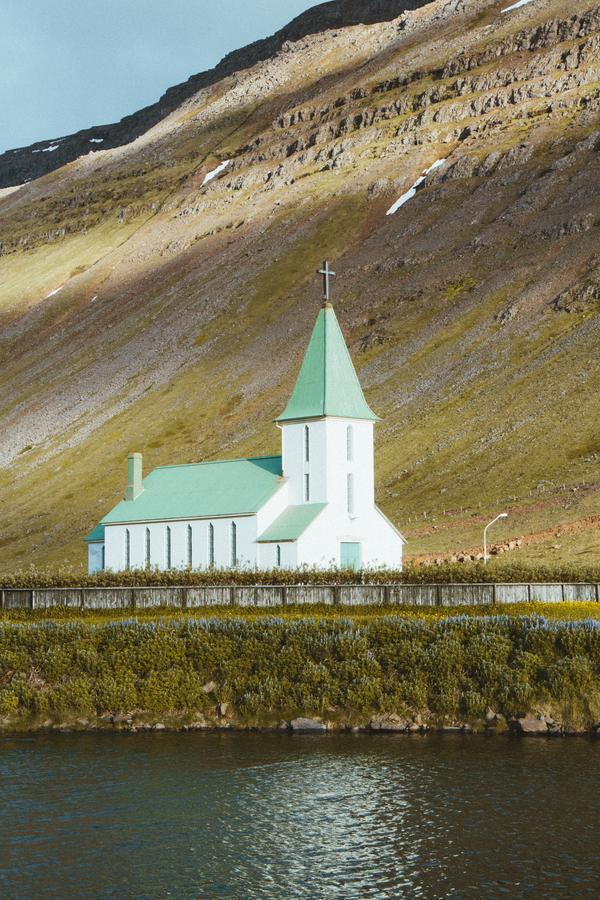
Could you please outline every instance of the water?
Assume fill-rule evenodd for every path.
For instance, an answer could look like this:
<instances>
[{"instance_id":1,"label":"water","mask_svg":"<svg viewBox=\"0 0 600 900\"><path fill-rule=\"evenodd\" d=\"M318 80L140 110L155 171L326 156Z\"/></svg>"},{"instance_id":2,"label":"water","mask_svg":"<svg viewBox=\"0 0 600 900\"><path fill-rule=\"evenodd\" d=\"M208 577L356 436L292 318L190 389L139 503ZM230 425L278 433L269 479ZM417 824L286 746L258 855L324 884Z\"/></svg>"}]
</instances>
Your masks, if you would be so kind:
<instances>
[{"instance_id":1,"label":"water","mask_svg":"<svg viewBox=\"0 0 600 900\"><path fill-rule=\"evenodd\" d=\"M1 898L90 897L181 898L546 897L597 897L600 893L600 822L598 814L600 742L582 739L528 740L466 736L313 736L210 734L71 735L0 738L0 894Z\"/></svg>"}]
</instances>

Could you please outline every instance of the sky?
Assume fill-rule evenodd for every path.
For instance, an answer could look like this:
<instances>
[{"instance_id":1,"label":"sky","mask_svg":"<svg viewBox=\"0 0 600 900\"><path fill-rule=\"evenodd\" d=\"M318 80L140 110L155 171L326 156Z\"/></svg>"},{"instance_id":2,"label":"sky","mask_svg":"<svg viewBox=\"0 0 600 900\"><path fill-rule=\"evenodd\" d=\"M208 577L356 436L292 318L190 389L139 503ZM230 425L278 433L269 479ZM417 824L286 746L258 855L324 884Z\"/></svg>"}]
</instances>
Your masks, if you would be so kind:
<instances>
[{"instance_id":1,"label":"sky","mask_svg":"<svg viewBox=\"0 0 600 900\"><path fill-rule=\"evenodd\" d=\"M75 132L81 128L113 122L157 100L167 88L215 65L226 53L274 32L303 11L315 5L317 0L129 0L0 0L0 152Z\"/></svg>"}]
</instances>

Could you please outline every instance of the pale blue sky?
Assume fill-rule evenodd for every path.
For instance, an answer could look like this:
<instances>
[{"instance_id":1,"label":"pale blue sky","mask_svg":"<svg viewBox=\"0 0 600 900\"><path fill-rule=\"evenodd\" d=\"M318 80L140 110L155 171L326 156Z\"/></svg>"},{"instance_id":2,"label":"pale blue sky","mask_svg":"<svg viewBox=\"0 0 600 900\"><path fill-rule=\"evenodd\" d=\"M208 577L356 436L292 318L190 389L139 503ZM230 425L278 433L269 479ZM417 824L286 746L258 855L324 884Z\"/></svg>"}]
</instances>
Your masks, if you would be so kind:
<instances>
[{"instance_id":1,"label":"pale blue sky","mask_svg":"<svg viewBox=\"0 0 600 900\"><path fill-rule=\"evenodd\" d=\"M0 0L0 151L71 133L81 128L113 122L158 99L166 88L216 64L226 53L274 32L300 13L316 4L317 0Z\"/></svg>"}]
</instances>

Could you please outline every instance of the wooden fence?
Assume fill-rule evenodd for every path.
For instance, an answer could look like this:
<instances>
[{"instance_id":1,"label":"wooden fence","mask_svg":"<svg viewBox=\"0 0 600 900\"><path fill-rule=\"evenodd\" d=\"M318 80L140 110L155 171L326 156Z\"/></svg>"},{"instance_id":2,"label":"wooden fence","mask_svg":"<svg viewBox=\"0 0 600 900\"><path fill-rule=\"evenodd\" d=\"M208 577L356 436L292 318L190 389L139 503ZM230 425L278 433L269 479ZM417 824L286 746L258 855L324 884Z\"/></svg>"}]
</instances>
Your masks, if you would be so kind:
<instances>
[{"instance_id":1,"label":"wooden fence","mask_svg":"<svg viewBox=\"0 0 600 900\"><path fill-rule=\"evenodd\" d=\"M57 607L88 609L139 609L164 607L194 609L220 606L274 608L294 605L377 606L428 606L451 607L465 605L506 604L525 602L545 602L558 603L568 601L600 602L600 585L587 583L557 584L433 584L244 586L65 588L39 589L0 589L1 609L47 609Z\"/></svg>"}]
</instances>

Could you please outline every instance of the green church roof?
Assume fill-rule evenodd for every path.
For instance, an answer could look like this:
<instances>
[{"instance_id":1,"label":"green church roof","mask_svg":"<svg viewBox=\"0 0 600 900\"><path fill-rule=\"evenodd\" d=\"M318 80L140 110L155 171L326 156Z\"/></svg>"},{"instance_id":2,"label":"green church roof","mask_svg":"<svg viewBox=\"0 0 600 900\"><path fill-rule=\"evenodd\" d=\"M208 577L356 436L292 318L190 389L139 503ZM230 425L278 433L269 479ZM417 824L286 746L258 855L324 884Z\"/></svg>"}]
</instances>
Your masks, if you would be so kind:
<instances>
[{"instance_id":1,"label":"green church roof","mask_svg":"<svg viewBox=\"0 0 600 900\"><path fill-rule=\"evenodd\" d=\"M325 503L316 503L314 504L306 504L288 507L266 530L258 539L259 543L283 542L296 540L306 529L325 507Z\"/></svg>"},{"instance_id":2,"label":"green church roof","mask_svg":"<svg viewBox=\"0 0 600 900\"><path fill-rule=\"evenodd\" d=\"M98 524L89 535L86 536L84 540L89 543L98 542L103 542L105 539L105 528L103 524Z\"/></svg>"},{"instance_id":3,"label":"green church roof","mask_svg":"<svg viewBox=\"0 0 600 900\"><path fill-rule=\"evenodd\" d=\"M327 416L368 420L377 420L376 416L367 404L334 310L328 303L320 310L290 401L277 422Z\"/></svg>"},{"instance_id":4,"label":"green church roof","mask_svg":"<svg viewBox=\"0 0 600 900\"><path fill-rule=\"evenodd\" d=\"M101 525L105 525L144 521L185 519L252 514L258 511L280 486L282 474L282 456L158 467L143 480L143 490L135 500L123 500L102 519Z\"/></svg>"}]
</instances>

